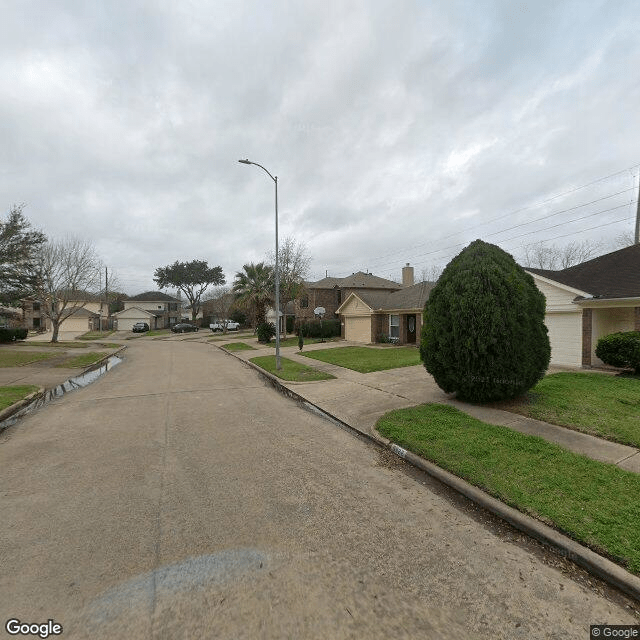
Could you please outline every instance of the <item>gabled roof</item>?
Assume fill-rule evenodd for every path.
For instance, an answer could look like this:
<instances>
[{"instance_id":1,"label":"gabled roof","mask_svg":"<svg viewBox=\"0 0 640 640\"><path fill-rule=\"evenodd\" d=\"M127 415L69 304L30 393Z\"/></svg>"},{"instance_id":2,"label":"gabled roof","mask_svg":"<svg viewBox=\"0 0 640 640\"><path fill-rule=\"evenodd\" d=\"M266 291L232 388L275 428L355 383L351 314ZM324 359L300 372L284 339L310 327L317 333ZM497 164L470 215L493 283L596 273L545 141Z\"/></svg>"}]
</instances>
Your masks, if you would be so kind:
<instances>
[{"instance_id":1,"label":"gabled roof","mask_svg":"<svg viewBox=\"0 0 640 640\"><path fill-rule=\"evenodd\" d=\"M145 314L149 316L158 317L162 316L164 314L161 312L155 312L152 310L142 309L138 307L134 306L126 309L121 310L112 314L113 316L117 316L126 312L136 311Z\"/></svg>"},{"instance_id":2,"label":"gabled roof","mask_svg":"<svg viewBox=\"0 0 640 640\"><path fill-rule=\"evenodd\" d=\"M79 318L80 317L100 317L97 313L90 311L84 307L74 307L65 308L63 315L66 320L69 317Z\"/></svg>"},{"instance_id":3,"label":"gabled roof","mask_svg":"<svg viewBox=\"0 0 640 640\"><path fill-rule=\"evenodd\" d=\"M565 269L556 271L530 268L524 268L528 271L553 281L587 292L593 297L602 299L617 298L640 297L640 245L633 245Z\"/></svg>"},{"instance_id":4,"label":"gabled roof","mask_svg":"<svg viewBox=\"0 0 640 640\"><path fill-rule=\"evenodd\" d=\"M369 288L374 289L397 290L401 288L401 284L364 272L360 271L344 278L327 277L315 282L306 283L307 288L316 289L349 288Z\"/></svg>"},{"instance_id":5,"label":"gabled roof","mask_svg":"<svg viewBox=\"0 0 640 640\"><path fill-rule=\"evenodd\" d=\"M147 292L142 293L135 296L130 296L125 299L128 301L132 301L155 302L159 301L162 302L180 302L179 299L169 295L162 292L147 291Z\"/></svg>"},{"instance_id":6,"label":"gabled roof","mask_svg":"<svg viewBox=\"0 0 640 640\"><path fill-rule=\"evenodd\" d=\"M338 314L352 297L357 297L375 312L404 311L409 311L423 308L435 283L426 281L395 291L386 292L382 291L378 292L364 291L352 292L338 309Z\"/></svg>"}]
</instances>

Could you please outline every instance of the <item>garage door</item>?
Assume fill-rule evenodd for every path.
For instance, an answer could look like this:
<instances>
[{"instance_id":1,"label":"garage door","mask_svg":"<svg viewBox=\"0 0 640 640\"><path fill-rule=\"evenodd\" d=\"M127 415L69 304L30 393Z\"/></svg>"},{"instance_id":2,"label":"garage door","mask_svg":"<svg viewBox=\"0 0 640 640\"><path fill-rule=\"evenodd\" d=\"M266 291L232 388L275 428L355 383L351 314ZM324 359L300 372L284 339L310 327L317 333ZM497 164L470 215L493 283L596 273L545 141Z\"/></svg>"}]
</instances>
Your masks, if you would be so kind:
<instances>
[{"instance_id":1,"label":"garage door","mask_svg":"<svg viewBox=\"0 0 640 640\"><path fill-rule=\"evenodd\" d=\"M549 336L551 347L551 364L570 366L581 366L582 362L582 321L581 314L577 313L558 313L556 314L547 314L545 322L549 331Z\"/></svg>"},{"instance_id":2,"label":"garage door","mask_svg":"<svg viewBox=\"0 0 640 640\"><path fill-rule=\"evenodd\" d=\"M87 316L75 318L72 315L61 323L59 331L87 332L89 329L89 320Z\"/></svg>"},{"instance_id":3,"label":"garage door","mask_svg":"<svg viewBox=\"0 0 640 640\"><path fill-rule=\"evenodd\" d=\"M118 318L118 323L117 327L119 331L130 331L133 329L133 325L138 322L145 322L151 326L151 324L148 317L144 317L134 318Z\"/></svg>"},{"instance_id":4,"label":"garage door","mask_svg":"<svg viewBox=\"0 0 640 640\"><path fill-rule=\"evenodd\" d=\"M371 316L353 316L351 317L345 317L345 340L364 343L371 343Z\"/></svg>"}]
</instances>

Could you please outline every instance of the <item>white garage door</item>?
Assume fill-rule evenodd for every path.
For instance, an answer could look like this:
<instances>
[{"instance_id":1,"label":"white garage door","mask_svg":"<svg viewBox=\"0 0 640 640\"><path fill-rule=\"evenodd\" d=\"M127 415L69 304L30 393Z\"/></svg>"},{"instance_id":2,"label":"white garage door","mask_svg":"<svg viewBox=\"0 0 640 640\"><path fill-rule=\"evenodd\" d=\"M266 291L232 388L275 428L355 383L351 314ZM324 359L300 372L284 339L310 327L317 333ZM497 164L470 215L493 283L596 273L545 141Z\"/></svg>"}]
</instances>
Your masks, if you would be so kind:
<instances>
[{"instance_id":1,"label":"white garage door","mask_svg":"<svg viewBox=\"0 0 640 640\"><path fill-rule=\"evenodd\" d=\"M135 318L127 318L119 317L117 327L119 331L131 331L135 323L140 322L145 322L151 326L150 320L147 316Z\"/></svg>"},{"instance_id":2,"label":"white garage door","mask_svg":"<svg viewBox=\"0 0 640 640\"><path fill-rule=\"evenodd\" d=\"M351 317L345 317L345 340L364 343L371 343L371 316L353 316Z\"/></svg>"},{"instance_id":3,"label":"white garage door","mask_svg":"<svg viewBox=\"0 0 640 640\"><path fill-rule=\"evenodd\" d=\"M582 362L582 319L580 313L559 313L555 314L547 314L545 322L549 331L549 336L551 347L551 364L569 366L581 366Z\"/></svg>"}]
</instances>

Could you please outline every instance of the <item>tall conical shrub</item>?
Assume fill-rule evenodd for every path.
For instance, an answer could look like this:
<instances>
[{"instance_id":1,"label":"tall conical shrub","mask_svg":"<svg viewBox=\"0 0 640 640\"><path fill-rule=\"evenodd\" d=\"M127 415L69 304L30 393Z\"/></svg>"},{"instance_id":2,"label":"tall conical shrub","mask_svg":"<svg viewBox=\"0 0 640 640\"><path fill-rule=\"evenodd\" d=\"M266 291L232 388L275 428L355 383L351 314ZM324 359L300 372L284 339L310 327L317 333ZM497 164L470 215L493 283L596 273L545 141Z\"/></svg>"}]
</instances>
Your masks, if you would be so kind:
<instances>
[{"instance_id":1,"label":"tall conical shrub","mask_svg":"<svg viewBox=\"0 0 640 640\"><path fill-rule=\"evenodd\" d=\"M537 288L532 277L523 270L508 253L496 246L475 240L448 264L430 295L424 309L420 353L425 367L445 393L456 392L458 398L474 402L486 402L517 397L532 387L543 377L550 361L550 346L545 323L545 297Z\"/></svg>"}]
</instances>

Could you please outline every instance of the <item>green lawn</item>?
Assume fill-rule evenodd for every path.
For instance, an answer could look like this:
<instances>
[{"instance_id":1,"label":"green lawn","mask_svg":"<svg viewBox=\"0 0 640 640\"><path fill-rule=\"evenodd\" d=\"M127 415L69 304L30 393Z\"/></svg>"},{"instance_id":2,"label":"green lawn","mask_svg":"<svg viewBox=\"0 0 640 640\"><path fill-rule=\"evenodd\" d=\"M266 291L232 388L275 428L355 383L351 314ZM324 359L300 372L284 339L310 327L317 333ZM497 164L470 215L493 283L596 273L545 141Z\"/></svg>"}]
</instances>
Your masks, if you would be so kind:
<instances>
[{"instance_id":1,"label":"green lawn","mask_svg":"<svg viewBox=\"0 0 640 640\"><path fill-rule=\"evenodd\" d=\"M156 330L151 330L141 334L141 335L146 336L162 336L171 334L171 330L169 329L158 329Z\"/></svg>"},{"instance_id":2,"label":"green lawn","mask_svg":"<svg viewBox=\"0 0 640 640\"><path fill-rule=\"evenodd\" d=\"M10 386L0 387L0 410L4 409L21 400L31 393L38 390L39 386L29 385L23 385L19 386Z\"/></svg>"},{"instance_id":3,"label":"green lawn","mask_svg":"<svg viewBox=\"0 0 640 640\"><path fill-rule=\"evenodd\" d=\"M253 358L250 361L272 374L284 380L299 382L314 381L330 379L335 377L325 373L283 357L281 357L281 365L282 367L280 371L276 371L276 359L274 354L269 356L261 356Z\"/></svg>"},{"instance_id":4,"label":"green lawn","mask_svg":"<svg viewBox=\"0 0 640 640\"><path fill-rule=\"evenodd\" d=\"M306 352L301 355L364 373L416 365L421 363L418 349L411 347L401 347L379 348L349 346Z\"/></svg>"},{"instance_id":5,"label":"green lawn","mask_svg":"<svg viewBox=\"0 0 640 640\"><path fill-rule=\"evenodd\" d=\"M280 347L288 347L293 346L298 347L298 336L294 336L280 341ZM323 342L318 338L304 338L304 345L317 344ZM337 338L328 338L323 341L326 342L332 342L337 341L343 339L339 337ZM274 339L267 345L275 348L276 344Z\"/></svg>"},{"instance_id":6,"label":"green lawn","mask_svg":"<svg viewBox=\"0 0 640 640\"><path fill-rule=\"evenodd\" d=\"M587 433L640 448L640 378L634 377L610 376L596 373L563 373L550 374L540 381L524 398L505 403L497 403L493 406L547 422L572 428Z\"/></svg>"},{"instance_id":7,"label":"green lawn","mask_svg":"<svg viewBox=\"0 0 640 640\"><path fill-rule=\"evenodd\" d=\"M77 340L96 340L104 338L114 333L113 329L108 331L90 331L80 336L76 337Z\"/></svg>"},{"instance_id":8,"label":"green lawn","mask_svg":"<svg viewBox=\"0 0 640 640\"><path fill-rule=\"evenodd\" d=\"M68 368L82 368L93 364L107 355L105 352L89 352L73 357L69 358L56 365L57 367Z\"/></svg>"},{"instance_id":9,"label":"green lawn","mask_svg":"<svg viewBox=\"0 0 640 640\"><path fill-rule=\"evenodd\" d=\"M251 350L255 350L253 347L243 342L235 342L233 343L229 343L221 346L225 349L231 351Z\"/></svg>"},{"instance_id":10,"label":"green lawn","mask_svg":"<svg viewBox=\"0 0 640 640\"><path fill-rule=\"evenodd\" d=\"M59 355L54 352L30 352L0 349L0 368L13 367L20 366L56 357Z\"/></svg>"},{"instance_id":11,"label":"green lawn","mask_svg":"<svg viewBox=\"0 0 640 640\"><path fill-rule=\"evenodd\" d=\"M389 439L474 484L508 504L553 525L582 543L608 555L640 575L640 475L575 454L543 439L479 421L450 406L427 404L411 408L393 411L380 418L376 428Z\"/></svg>"}]
</instances>

